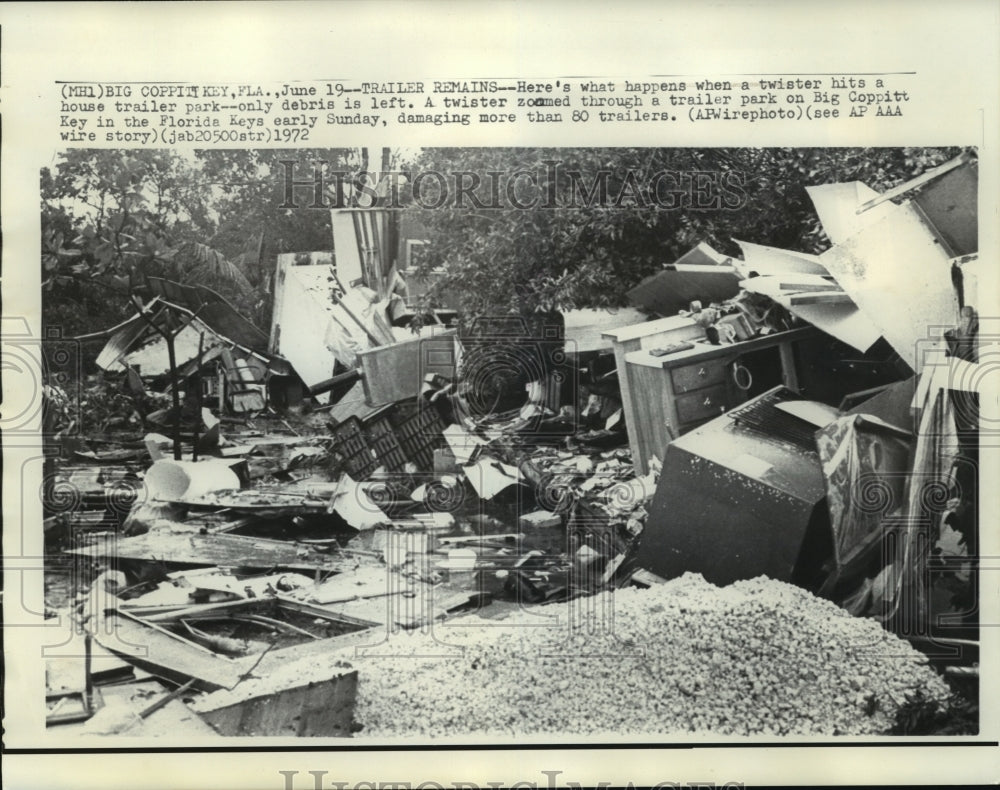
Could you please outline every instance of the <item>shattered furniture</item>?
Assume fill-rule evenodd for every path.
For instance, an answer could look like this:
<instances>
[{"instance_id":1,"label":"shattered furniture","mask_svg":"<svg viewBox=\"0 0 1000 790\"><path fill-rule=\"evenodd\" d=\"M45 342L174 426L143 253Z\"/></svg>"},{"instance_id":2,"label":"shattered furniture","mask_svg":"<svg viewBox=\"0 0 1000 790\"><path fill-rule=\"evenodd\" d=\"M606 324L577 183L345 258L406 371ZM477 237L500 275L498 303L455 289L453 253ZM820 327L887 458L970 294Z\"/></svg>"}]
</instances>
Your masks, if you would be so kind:
<instances>
[{"instance_id":1,"label":"shattered furniture","mask_svg":"<svg viewBox=\"0 0 1000 790\"><path fill-rule=\"evenodd\" d=\"M700 339L705 336L704 328L697 324L692 318L679 315L623 327L603 333L602 337L611 341L619 380L624 415L629 429L629 440L633 458L640 474L646 473L646 461L640 451L638 431L633 428L637 423L634 400L631 393L633 385L630 376L630 369L626 364L626 355L630 352L661 347L668 344Z\"/></svg>"},{"instance_id":2,"label":"shattered furniture","mask_svg":"<svg viewBox=\"0 0 1000 790\"><path fill-rule=\"evenodd\" d=\"M658 349L647 347L624 354L627 385L622 387L624 408L635 467L640 474L646 474L651 456L663 459L669 442L746 400L749 388L783 383L789 390L798 391L798 384L793 345L814 336L816 330L809 326L730 344L712 345L706 342L692 342L692 348L662 355L655 353ZM755 382L739 361L744 355L775 348L780 358L781 381Z\"/></svg>"},{"instance_id":3,"label":"shattered furniture","mask_svg":"<svg viewBox=\"0 0 1000 790\"><path fill-rule=\"evenodd\" d=\"M392 403L407 398L415 397L420 391L425 377L429 374L438 374L449 380L455 377L456 354L454 330L442 329L431 337L418 337L361 351L357 355L358 363L362 371L362 380L367 401L372 404Z\"/></svg>"},{"instance_id":4,"label":"shattered furniture","mask_svg":"<svg viewBox=\"0 0 1000 790\"><path fill-rule=\"evenodd\" d=\"M811 557L810 567L819 563L829 546L829 523L825 502L825 483L813 436L816 426L779 408L780 404L796 397L780 386L669 444L658 486L640 542L637 559L640 566L668 579L690 572L700 573L712 584L722 585L763 574L774 580L791 581L797 577L803 557Z\"/></svg>"}]
</instances>

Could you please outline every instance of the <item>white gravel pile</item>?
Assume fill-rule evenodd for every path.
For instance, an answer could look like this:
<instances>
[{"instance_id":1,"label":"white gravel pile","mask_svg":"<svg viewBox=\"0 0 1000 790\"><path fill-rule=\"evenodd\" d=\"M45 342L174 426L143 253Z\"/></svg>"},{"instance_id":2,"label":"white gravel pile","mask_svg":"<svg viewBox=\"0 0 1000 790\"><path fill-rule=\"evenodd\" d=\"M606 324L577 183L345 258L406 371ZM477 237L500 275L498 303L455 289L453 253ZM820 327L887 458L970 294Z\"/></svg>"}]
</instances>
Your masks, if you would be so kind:
<instances>
[{"instance_id":1,"label":"white gravel pile","mask_svg":"<svg viewBox=\"0 0 1000 790\"><path fill-rule=\"evenodd\" d=\"M613 602L599 617L585 601L540 608L498 622L468 618L437 627L432 635L398 636L385 645L386 651L419 655L351 658L360 673L356 720L364 726L360 737L384 736L661 735L860 735L885 733L906 694L919 690L932 699L945 699L949 689L919 653L871 620L857 618L799 588L763 577L718 588L690 574L647 590L625 589L607 597ZM440 642L463 647L447 659L418 656L448 651ZM589 612L575 630L567 624L571 615ZM539 622L556 622L555 627L538 627Z\"/></svg>"}]
</instances>

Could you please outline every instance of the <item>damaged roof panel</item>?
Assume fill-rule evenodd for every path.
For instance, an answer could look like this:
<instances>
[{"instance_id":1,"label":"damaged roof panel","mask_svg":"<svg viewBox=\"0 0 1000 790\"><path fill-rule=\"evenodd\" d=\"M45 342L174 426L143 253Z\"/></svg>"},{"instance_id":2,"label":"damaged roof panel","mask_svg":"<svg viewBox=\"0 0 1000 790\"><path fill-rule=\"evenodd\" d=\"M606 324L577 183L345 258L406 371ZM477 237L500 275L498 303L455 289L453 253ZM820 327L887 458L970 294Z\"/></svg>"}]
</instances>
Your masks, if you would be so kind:
<instances>
[{"instance_id":1,"label":"damaged roof panel","mask_svg":"<svg viewBox=\"0 0 1000 790\"><path fill-rule=\"evenodd\" d=\"M145 289L163 300L194 314L217 334L239 345L261 354L267 354L267 336L251 322L240 314L234 306L213 290L201 285L184 285L164 278L151 277L146 278Z\"/></svg>"},{"instance_id":2,"label":"damaged roof panel","mask_svg":"<svg viewBox=\"0 0 1000 790\"><path fill-rule=\"evenodd\" d=\"M166 341L143 326L147 333L146 342L127 351L105 369L110 370L121 370L128 366L137 368L140 376L153 377L169 374L170 370L169 356ZM174 347L176 363L178 367L196 359L200 345L204 358L210 350L223 344L217 337L197 320L182 329L174 338Z\"/></svg>"},{"instance_id":3,"label":"damaged roof panel","mask_svg":"<svg viewBox=\"0 0 1000 790\"><path fill-rule=\"evenodd\" d=\"M916 209L910 203L892 207L885 217L820 256L823 263L900 356L913 369L918 369L919 346L939 337L944 329L954 325L958 312L958 301L952 284L950 259Z\"/></svg>"}]
</instances>

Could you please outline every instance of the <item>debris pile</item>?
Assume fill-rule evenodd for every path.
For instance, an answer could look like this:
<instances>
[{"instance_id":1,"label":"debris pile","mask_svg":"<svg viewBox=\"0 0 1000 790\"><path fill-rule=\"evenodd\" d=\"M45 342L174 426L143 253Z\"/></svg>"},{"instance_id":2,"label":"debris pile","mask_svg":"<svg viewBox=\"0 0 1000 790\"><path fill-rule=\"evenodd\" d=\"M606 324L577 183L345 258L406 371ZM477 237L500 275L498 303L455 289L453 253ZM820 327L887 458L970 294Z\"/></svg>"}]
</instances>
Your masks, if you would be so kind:
<instances>
[{"instance_id":1,"label":"debris pile","mask_svg":"<svg viewBox=\"0 0 1000 790\"><path fill-rule=\"evenodd\" d=\"M799 588L762 577L718 589L697 575L690 574L648 589L622 589L613 594L613 620L598 622L599 610L593 609L572 629L566 621L587 610L577 601L511 617L500 626L469 618L455 621L420 640L398 639L391 644L398 654L412 649L415 657L355 660L360 676L357 716L362 737L473 735L629 734L794 735L860 735L885 733L907 694L922 692L929 699L944 700L949 690L920 653L870 619L859 619ZM541 613L560 625L542 628ZM422 658L421 653L438 656L451 650L454 657Z\"/></svg>"},{"instance_id":2,"label":"debris pile","mask_svg":"<svg viewBox=\"0 0 1000 790\"><path fill-rule=\"evenodd\" d=\"M107 340L94 364L119 378L115 387L89 387L78 415L65 391L47 385L45 421L54 441L45 460L45 538L74 586L96 579L74 602L46 601L74 626L84 661L49 661L48 725L80 725L109 702L103 732L145 731L196 710L199 724L223 735L382 736L705 735L861 735L889 733L907 719L910 698L946 704L950 690L915 648L947 645L956 658L943 674L979 683L976 592L978 435L978 314L971 302L975 227L941 235L910 206L850 185L825 185L809 192L835 246L820 256L735 241L744 257L728 258L702 243L628 292L634 304L662 318L632 324L556 312L483 317L449 326L440 310L419 335L400 324L416 308L390 258L366 245L391 225L387 214L334 212L337 253L279 255L270 338L212 290L152 277L134 285L132 319L87 338ZM928 273L904 327L887 309L882 279L894 259ZM962 157L904 192L953 173L962 188L953 201L975 203L973 163ZM961 322L911 359L918 329L948 325L959 307ZM927 628L952 618L961 630Z\"/></svg>"}]
</instances>

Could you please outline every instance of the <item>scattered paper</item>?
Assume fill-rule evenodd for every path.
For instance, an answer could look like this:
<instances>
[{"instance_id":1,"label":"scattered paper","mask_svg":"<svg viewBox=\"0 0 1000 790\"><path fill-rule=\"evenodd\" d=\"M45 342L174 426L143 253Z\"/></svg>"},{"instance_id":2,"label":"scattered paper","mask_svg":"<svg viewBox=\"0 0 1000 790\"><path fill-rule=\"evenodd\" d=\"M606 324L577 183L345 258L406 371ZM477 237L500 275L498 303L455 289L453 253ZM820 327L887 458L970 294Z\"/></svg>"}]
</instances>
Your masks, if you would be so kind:
<instances>
[{"instance_id":1,"label":"scattered paper","mask_svg":"<svg viewBox=\"0 0 1000 790\"><path fill-rule=\"evenodd\" d=\"M508 465L491 458L483 458L478 463L464 467L464 471L471 484L479 497L486 500L492 499L496 494L510 487L521 482L521 475L517 467Z\"/></svg>"},{"instance_id":2,"label":"scattered paper","mask_svg":"<svg viewBox=\"0 0 1000 790\"><path fill-rule=\"evenodd\" d=\"M345 473L340 478L337 489L332 496L330 507L331 512L335 512L351 526L360 530L372 529L379 525L388 523L390 519L370 497L364 485L358 483Z\"/></svg>"}]
</instances>

